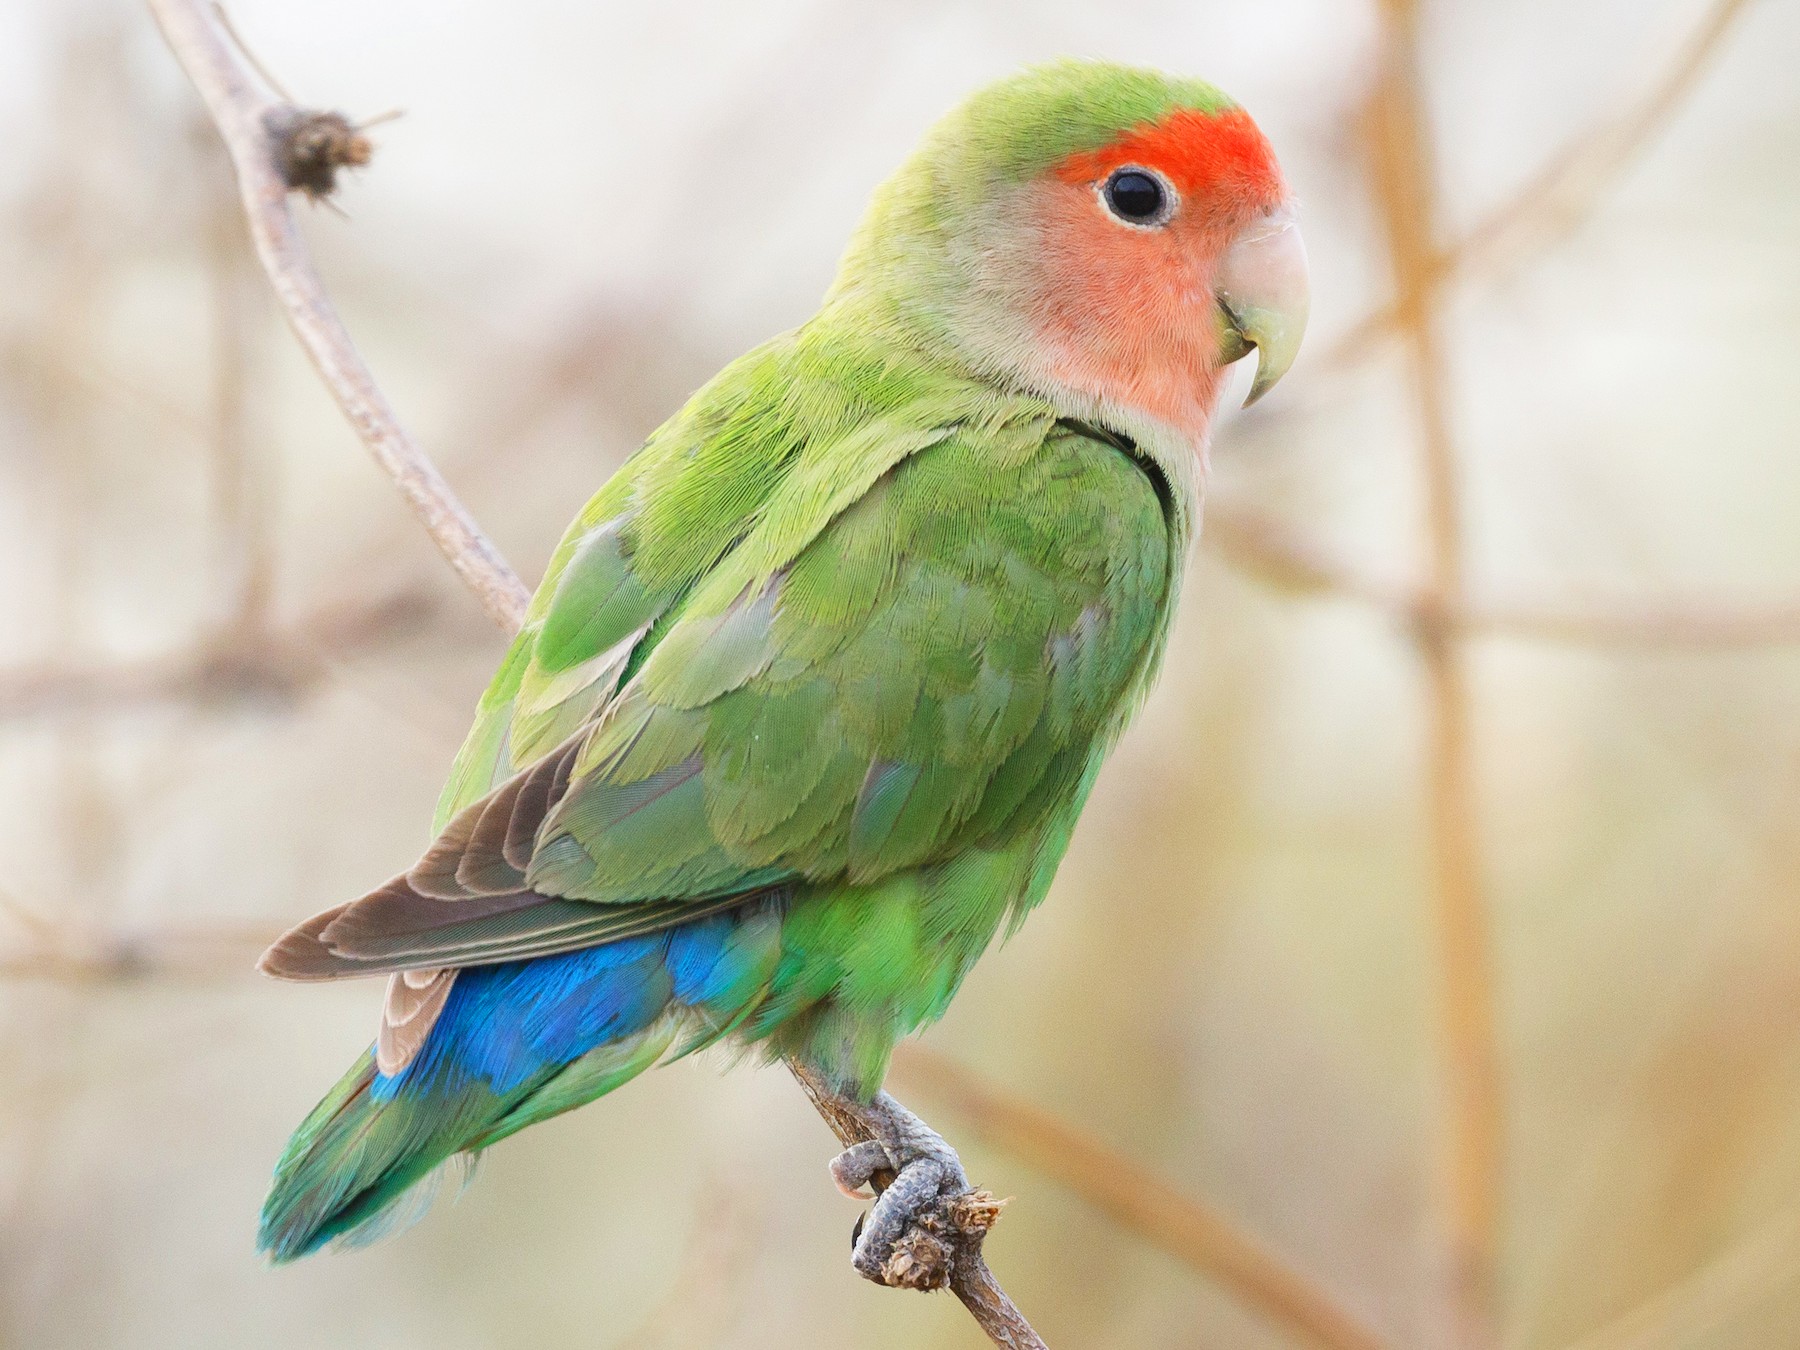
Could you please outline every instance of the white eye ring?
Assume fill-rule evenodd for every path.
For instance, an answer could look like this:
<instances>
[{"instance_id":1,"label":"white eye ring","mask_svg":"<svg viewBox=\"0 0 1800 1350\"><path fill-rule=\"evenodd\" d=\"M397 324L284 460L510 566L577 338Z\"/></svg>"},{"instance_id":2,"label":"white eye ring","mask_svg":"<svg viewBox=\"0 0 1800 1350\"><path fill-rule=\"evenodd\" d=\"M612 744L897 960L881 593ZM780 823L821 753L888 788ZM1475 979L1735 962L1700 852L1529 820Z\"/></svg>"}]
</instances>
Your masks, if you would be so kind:
<instances>
[{"instance_id":1,"label":"white eye ring","mask_svg":"<svg viewBox=\"0 0 1800 1350\"><path fill-rule=\"evenodd\" d=\"M1175 188L1163 174L1146 166L1126 163L1118 167L1095 185L1096 195L1103 209L1118 223L1132 229L1153 230L1166 225L1179 208L1180 200Z\"/></svg>"}]
</instances>

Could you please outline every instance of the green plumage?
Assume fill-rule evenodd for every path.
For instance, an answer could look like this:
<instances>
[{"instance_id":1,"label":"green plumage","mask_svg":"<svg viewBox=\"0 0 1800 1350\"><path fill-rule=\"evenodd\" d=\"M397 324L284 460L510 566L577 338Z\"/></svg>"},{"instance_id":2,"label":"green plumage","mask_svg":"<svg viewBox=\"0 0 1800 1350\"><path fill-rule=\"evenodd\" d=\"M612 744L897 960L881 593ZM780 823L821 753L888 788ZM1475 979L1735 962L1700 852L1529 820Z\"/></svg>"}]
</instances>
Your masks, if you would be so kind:
<instances>
[{"instance_id":1,"label":"green plumage","mask_svg":"<svg viewBox=\"0 0 1800 1350\"><path fill-rule=\"evenodd\" d=\"M1103 757L1145 690L1160 658L1198 505L1193 439L1117 406L1018 374L1013 357L1029 339L985 272L984 214L1049 164L1180 107L1227 107L1211 87L1113 67L1064 65L1022 75L955 112L877 198L819 315L722 370L582 510L556 551L524 624L486 694L438 805L436 844L406 877L301 927L270 952L269 968L298 978L463 968L436 1027L386 1076L365 1056L294 1137L265 1212L264 1244L283 1259L364 1225L439 1162L604 1093L665 1055L728 1037L810 1063L845 1093L874 1093L897 1038L938 1017L983 949L1043 897Z\"/></svg>"},{"instance_id":2,"label":"green plumage","mask_svg":"<svg viewBox=\"0 0 1800 1350\"><path fill-rule=\"evenodd\" d=\"M525 879L535 891L611 906L791 888L780 967L750 1028L865 1090L878 1084L894 1039L936 1015L1007 916L1034 905L1064 846L1094 768L1158 653L1187 528L1160 470L1037 401L919 362L865 359L855 339L817 322L730 367L625 467L573 526L472 732L440 814L446 824L484 785L544 754L613 692L612 678L574 687L591 668L627 677L579 748L568 790L540 826ZM789 442L780 409L805 406L813 435ZM542 699L562 679L561 703Z\"/></svg>"}]
</instances>

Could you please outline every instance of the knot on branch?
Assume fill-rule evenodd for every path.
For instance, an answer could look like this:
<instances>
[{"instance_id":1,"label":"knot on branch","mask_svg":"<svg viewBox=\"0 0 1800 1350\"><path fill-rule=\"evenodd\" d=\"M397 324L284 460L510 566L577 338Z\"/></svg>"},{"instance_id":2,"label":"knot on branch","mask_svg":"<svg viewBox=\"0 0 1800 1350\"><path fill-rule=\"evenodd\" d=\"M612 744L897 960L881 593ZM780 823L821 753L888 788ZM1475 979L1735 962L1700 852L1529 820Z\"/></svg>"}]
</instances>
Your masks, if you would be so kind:
<instances>
[{"instance_id":1,"label":"knot on branch","mask_svg":"<svg viewBox=\"0 0 1800 1350\"><path fill-rule=\"evenodd\" d=\"M1006 1201L981 1188L941 1197L914 1217L909 1227L894 1242L877 1270L863 1272L873 1281L890 1287L927 1292L949 1287L965 1262L978 1259L985 1237L997 1221Z\"/></svg>"},{"instance_id":2,"label":"knot on branch","mask_svg":"<svg viewBox=\"0 0 1800 1350\"><path fill-rule=\"evenodd\" d=\"M362 126L353 123L342 113L302 109L284 104L265 113L264 126L271 139L271 154L279 176L290 190L301 192L314 202L329 198L336 191L339 170L366 166L372 158L373 146Z\"/></svg>"},{"instance_id":3,"label":"knot on branch","mask_svg":"<svg viewBox=\"0 0 1800 1350\"><path fill-rule=\"evenodd\" d=\"M897 1242L881 1268L881 1283L889 1287L929 1291L945 1287L949 1284L953 1256L952 1249L945 1240L927 1228L928 1216Z\"/></svg>"}]
</instances>

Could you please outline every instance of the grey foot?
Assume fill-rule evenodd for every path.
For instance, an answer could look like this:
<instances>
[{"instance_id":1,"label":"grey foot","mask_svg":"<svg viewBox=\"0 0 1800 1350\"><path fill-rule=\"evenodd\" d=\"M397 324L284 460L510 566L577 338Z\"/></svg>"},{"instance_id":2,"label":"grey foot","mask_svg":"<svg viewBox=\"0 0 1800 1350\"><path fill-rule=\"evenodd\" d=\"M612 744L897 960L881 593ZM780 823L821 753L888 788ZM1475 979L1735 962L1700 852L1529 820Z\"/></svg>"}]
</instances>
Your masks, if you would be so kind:
<instances>
[{"instance_id":1,"label":"grey foot","mask_svg":"<svg viewBox=\"0 0 1800 1350\"><path fill-rule=\"evenodd\" d=\"M831 1173L839 1189L853 1198L876 1198L853 1235L853 1266L867 1279L885 1285L926 1290L944 1287L951 1278L957 1252L971 1242L977 1244L998 1216L1001 1203L988 1192L971 1189L958 1155L935 1131L885 1092L857 1113L877 1137L849 1148L832 1161Z\"/></svg>"}]
</instances>

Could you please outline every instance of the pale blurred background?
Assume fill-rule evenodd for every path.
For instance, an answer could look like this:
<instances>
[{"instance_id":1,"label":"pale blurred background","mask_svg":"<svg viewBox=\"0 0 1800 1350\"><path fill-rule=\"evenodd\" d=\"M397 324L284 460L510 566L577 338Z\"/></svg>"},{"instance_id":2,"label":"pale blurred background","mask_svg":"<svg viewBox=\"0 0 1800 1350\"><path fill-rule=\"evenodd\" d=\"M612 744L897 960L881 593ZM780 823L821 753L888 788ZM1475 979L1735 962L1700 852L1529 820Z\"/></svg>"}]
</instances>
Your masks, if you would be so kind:
<instances>
[{"instance_id":1,"label":"pale blurred background","mask_svg":"<svg viewBox=\"0 0 1800 1350\"><path fill-rule=\"evenodd\" d=\"M914 1057L892 1083L1012 1205L988 1250L997 1273L1055 1347L1273 1347L1321 1344L1214 1263L1206 1242L1119 1220L974 1104L994 1095L1050 1113L1144 1170L1164 1201L1232 1227L1377 1346L1449 1344L1447 1257L1461 1212L1492 1295L1470 1343L1512 1347L1790 1347L1800 1343L1800 202L1800 7L1788 0L1428 0L1417 31L1444 245L1496 219L1437 295L1445 451L1458 465L1469 600L1437 649L1403 611L1432 573L1419 402L1406 345L1356 326L1394 294L1393 242L1419 222L1367 134L1394 34L1379 9L1343 0L931 3L236 0L236 24L297 99L364 117L403 107L333 212L303 209L326 279L391 398L514 563L534 580L565 521L651 427L726 359L811 312L868 192L960 94L1027 61L1070 53L1146 62L1215 79L1262 121L1303 203L1316 280L1311 347L1267 403L1224 423L1214 454L1214 503L1161 686L1104 774L1049 903L978 970L926 1049L971 1071L968 1091ZM221 148L144 11L127 0L12 0L0 9L0 1166L0 1345L28 1347L980 1347L955 1302L878 1290L849 1271L850 1205L825 1177L833 1143L785 1074L689 1061L495 1149L468 1193L395 1242L270 1273L251 1250L257 1205L285 1136L371 1035L376 986L278 987L249 972L261 940L407 865L501 638L450 576L298 356L246 251ZM1493 997L1444 939L1487 929ZM1453 1107L1491 1044L1497 1109ZM1458 1155L1498 1169L1494 1213L1451 1170ZM1471 997L1494 1034L1459 1032L1443 1010Z\"/></svg>"}]
</instances>

